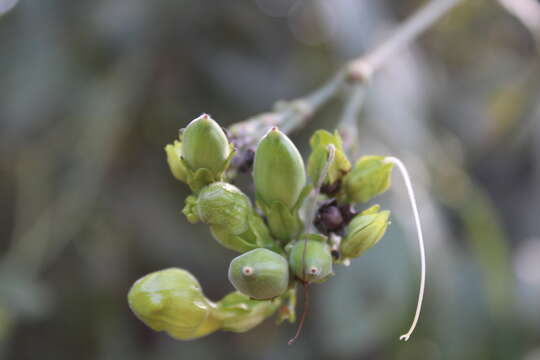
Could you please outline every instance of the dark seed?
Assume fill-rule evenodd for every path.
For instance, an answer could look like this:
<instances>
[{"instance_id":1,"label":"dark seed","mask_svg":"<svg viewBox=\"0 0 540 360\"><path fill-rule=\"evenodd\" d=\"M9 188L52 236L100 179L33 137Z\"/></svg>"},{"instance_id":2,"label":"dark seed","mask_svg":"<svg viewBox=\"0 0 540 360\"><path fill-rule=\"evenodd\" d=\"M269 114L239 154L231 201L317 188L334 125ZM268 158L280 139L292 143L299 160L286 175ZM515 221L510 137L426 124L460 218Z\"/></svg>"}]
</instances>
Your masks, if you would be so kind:
<instances>
[{"instance_id":1,"label":"dark seed","mask_svg":"<svg viewBox=\"0 0 540 360\"><path fill-rule=\"evenodd\" d=\"M354 206L346 204L338 206L336 199L331 199L322 204L318 210L314 222L314 224L320 233L327 235L330 233L335 233L339 235L343 234L345 227L357 213Z\"/></svg>"},{"instance_id":2,"label":"dark seed","mask_svg":"<svg viewBox=\"0 0 540 360\"><path fill-rule=\"evenodd\" d=\"M333 196L337 194L339 192L341 185L341 181L339 180L331 184L326 184L321 187L320 191L321 193L329 196Z\"/></svg>"},{"instance_id":3,"label":"dark seed","mask_svg":"<svg viewBox=\"0 0 540 360\"><path fill-rule=\"evenodd\" d=\"M347 204L339 206L339 210L343 219L344 223L344 225L347 225L354 217L357 213L357 212L353 205Z\"/></svg>"},{"instance_id":4,"label":"dark seed","mask_svg":"<svg viewBox=\"0 0 540 360\"><path fill-rule=\"evenodd\" d=\"M320 207L317 213L314 224L321 233L326 234L337 231L343 227L343 218L335 200L331 200Z\"/></svg>"}]
</instances>

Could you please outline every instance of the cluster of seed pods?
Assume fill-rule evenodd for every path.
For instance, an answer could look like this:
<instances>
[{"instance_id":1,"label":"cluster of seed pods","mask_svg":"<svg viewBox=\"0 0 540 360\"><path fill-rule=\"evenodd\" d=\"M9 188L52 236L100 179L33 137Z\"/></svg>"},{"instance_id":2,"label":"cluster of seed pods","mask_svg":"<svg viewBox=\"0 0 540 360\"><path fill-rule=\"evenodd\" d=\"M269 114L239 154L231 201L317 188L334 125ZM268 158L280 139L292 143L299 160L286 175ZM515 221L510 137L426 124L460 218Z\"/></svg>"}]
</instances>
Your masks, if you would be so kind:
<instances>
[{"instance_id":1,"label":"cluster of seed pods","mask_svg":"<svg viewBox=\"0 0 540 360\"><path fill-rule=\"evenodd\" d=\"M216 303L206 298L196 278L184 269L174 268L158 271L147 275L135 282L128 295L129 305L138 318L153 329L166 332L174 338L186 340L201 337L219 329L238 332L248 331L278 310L278 321L295 321L295 309L297 284L307 285L325 281L334 275L333 268L336 264L347 264L377 243L383 236L389 223L389 211L380 211L378 204L358 213L355 209L388 189L394 163L381 156L364 156L351 165L344 152L339 134L320 130L311 137L311 153L306 166L299 152L291 140L274 126L260 140L255 150L252 175L255 188L255 205L240 189L229 182L228 171L236 150L223 130L211 117L205 114L192 121L181 131L179 139L165 148L170 169L175 178L187 184L193 192L186 200L183 212L190 223L206 223L214 239L226 248L241 253L230 262L228 277L235 290Z\"/></svg>"}]
</instances>

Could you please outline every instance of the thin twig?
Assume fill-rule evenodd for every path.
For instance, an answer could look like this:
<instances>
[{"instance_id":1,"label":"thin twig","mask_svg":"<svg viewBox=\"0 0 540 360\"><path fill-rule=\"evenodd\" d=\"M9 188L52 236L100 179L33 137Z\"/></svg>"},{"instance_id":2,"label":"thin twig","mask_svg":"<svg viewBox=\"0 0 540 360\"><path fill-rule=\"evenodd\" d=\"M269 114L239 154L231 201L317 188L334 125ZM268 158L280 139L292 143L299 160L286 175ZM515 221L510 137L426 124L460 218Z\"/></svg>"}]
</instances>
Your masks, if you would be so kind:
<instances>
[{"instance_id":1,"label":"thin twig","mask_svg":"<svg viewBox=\"0 0 540 360\"><path fill-rule=\"evenodd\" d=\"M349 63L348 67L350 75L358 79L367 80L398 52L416 39L421 34L435 23L441 17L463 0L433 0L425 6L417 11L403 23L397 27L387 39L380 45L365 55L358 58Z\"/></svg>"},{"instance_id":2,"label":"thin twig","mask_svg":"<svg viewBox=\"0 0 540 360\"><path fill-rule=\"evenodd\" d=\"M365 99L366 89L364 83L360 83L354 85L350 92L349 96L347 99L341 119L339 122L338 129L343 139L343 145L347 152L352 158L357 158L356 154L357 148L356 143L359 133L357 123L358 117Z\"/></svg>"},{"instance_id":3,"label":"thin twig","mask_svg":"<svg viewBox=\"0 0 540 360\"><path fill-rule=\"evenodd\" d=\"M288 345L292 345L299 337L309 310L309 290L308 292L309 283L305 282L303 282L303 293L304 297L303 306L303 312L299 322L299 324L295 334L293 338L292 338L288 341Z\"/></svg>"},{"instance_id":4,"label":"thin twig","mask_svg":"<svg viewBox=\"0 0 540 360\"><path fill-rule=\"evenodd\" d=\"M391 36L380 45L368 53L353 60L348 63L322 86L310 94L291 101L278 103L278 108L273 112L257 115L244 121L235 124L228 129L233 137L243 139L239 149L253 147L269 127L276 126L282 131L287 134L301 128L328 100L337 95L346 83L350 81L365 85L380 68L400 50L412 42L415 38L426 30L445 14L462 0L433 0L416 12L408 19L394 30Z\"/></svg>"}]
</instances>

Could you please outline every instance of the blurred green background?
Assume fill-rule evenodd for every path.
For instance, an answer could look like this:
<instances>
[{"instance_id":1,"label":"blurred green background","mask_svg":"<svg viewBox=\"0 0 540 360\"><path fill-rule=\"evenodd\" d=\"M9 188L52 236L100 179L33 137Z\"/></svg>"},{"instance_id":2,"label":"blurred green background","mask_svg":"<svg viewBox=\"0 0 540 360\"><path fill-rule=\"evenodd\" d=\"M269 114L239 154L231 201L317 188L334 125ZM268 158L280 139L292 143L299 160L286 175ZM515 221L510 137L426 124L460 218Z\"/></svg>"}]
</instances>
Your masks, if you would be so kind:
<instances>
[{"instance_id":1,"label":"blurred green background","mask_svg":"<svg viewBox=\"0 0 540 360\"><path fill-rule=\"evenodd\" d=\"M180 342L146 328L130 311L125 298L131 283L148 272L173 266L186 268L198 277L208 297L217 300L232 289L225 272L235 254L217 245L205 226L189 225L181 213L188 187L172 179L162 150L191 119L206 111L225 126L270 109L276 100L296 98L322 85L343 63L380 43L392 28L425 2L417 0L247 0L243 1L131 0L74 1L70 0L0 0L0 61L0 359L362 359L540 359L540 63L537 46L540 35L540 6L536 0L468 0L448 14L414 44L391 59L372 82L360 119L358 146L362 154L400 155L412 173L426 234L428 261L427 294L418 330L407 344L397 341L413 317L418 287L419 263L412 219L402 181L396 177L392 192L375 199L393 212L391 230L378 245L347 268L339 267L335 279L311 288L311 310L302 336L293 347L286 345L296 326L275 326L271 319L245 335L219 332L197 341ZM308 136L317 128L334 129L341 116L342 100L335 100L314 117L307 127L291 135L306 156ZM245 189L249 177L238 179Z\"/></svg>"}]
</instances>

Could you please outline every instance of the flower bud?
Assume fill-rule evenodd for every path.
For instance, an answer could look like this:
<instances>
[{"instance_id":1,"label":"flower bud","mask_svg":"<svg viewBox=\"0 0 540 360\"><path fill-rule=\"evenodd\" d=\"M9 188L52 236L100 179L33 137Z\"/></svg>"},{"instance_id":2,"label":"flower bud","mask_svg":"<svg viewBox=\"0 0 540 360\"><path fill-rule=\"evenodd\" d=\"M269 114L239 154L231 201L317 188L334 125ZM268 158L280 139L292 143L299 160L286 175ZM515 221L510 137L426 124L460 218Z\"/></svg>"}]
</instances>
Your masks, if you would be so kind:
<instances>
[{"instance_id":1,"label":"flower bud","mask_svg":"<svg viewBox=\"0 0 540 360\"><path fill-rule=\"evenodd\" d=\"M350 173L345 176L343 184L344 188L345 201L349 203L361 203L369 201L371 198L384 192L389 188L391 179L391 171L393 167L392 163L385 162L385 157L381 156L364 156L357 161Z\"/></svg>"},{"instance_id":2,"label":"flower bud","mask_svg":"<svg viewBox=\"0 0 540 360\"><path fill-rule=\"evenodd\" d=\"M204 222L205 224L219 226L226 228L229 233L237 235L247 231L249 217L253 211L249 198L239 189L235 186L225 182L215 182L203 188L197 196L191 195L186 198L186 203L183 212L191 223Z\"/></svg>"},{"instance_id":3,"label":"flower bud","mask_svg":"<svg viewBox=\"0 0 540 360\"><path fill-rule=\"evenodd\" d=\"M173 144L166 145L165 149L167 156L167 161L169 165L171 172L175 178L183 182L187 182L188 176L188 172L182 159L182 143L176 140Z\"/></svg>"},{"instance_id":4,"label":"flower bud","mask_svg":"<svg viewBox=\"0 0 540 360\"><path fill-rule=\"evenodd\" d=\"M236 290L252 298L260 300L270 299L281 295L286 291L289 280L289 267L286 259L282 256L274 252L264 248L257 248L239 256L232 260L229 268L228 275L230 281Z\"/></svg>"},{"instance_id":5,"label":"flower bud","mask_svg":"<svg viewBox=\"0 0 540 360\"><path fill-rule=\"evenodd\" d=\"M370 208L355 216L346 228L346 235L343 239L340 247L343 258L352 258L357 257L377 243L383 236L388 226L390 211L384 211L378 212L379 208L379 205L375 205Z\"/></svg>"},{"instance_id":6,"label":"flower bud","mask_svg":"<svg viewBox=\"0 0 540 360\"><path fill-rule=\"evenodd\" d=\"M260 140L255 153L254 166L254 179L256 190L258 200L263 202L267 207L271 207L276 202L284 204L288 209L292 209L296 204L305 185L306 181L303 159L295 146L287 136L274 127Z\"/></svg>"},{"instance_id":7,"label":"flower bud","mask_svg":"<svg viewBox=\"0 0 540 360\"><path fill-rule=\"evenodd\" d=\"M204 223L225 227L229 233L236 235L241 234L248 230L248 219L253 210L249 198L239 189L233 185L223 182L217 182L204 187L199 194L196 206L196 210L199 217Z\"/></svg>"},{"instance_id":8,"label":"flower bud","mask_svg":"<svg viewBox=\"0 0 540 360\"><path fill-rule=\"evenodd\" d=\"M232 292L219 301L217 305L221 315L222 325L223 330L238 332L246 332L258 325L273 314L278 309L282 302L280 297L270 300L254 300L239 292Z\"/></svg>"},{"instance_id":9,"label":"flower bud","mask_svg":"<svg viewBox=\"0 0 540 360\"><path fill-rule=\"evenodd\" d=\"M215 182L203 188L198 194L187 197L183 211L189 222L194 223L201 221L209 225L213 237L222 245L229 249L240 252L245 252L260 247L272 248L276 245L269 233L267 226L259 215L254 210L248 197L236 187L228 183L222 182Z\"/></svg>"},{"instance_id":10,"label":"flower bud","mask_svg":"<svg viewBox=\"0 0 540 360\"><path fill-rule=\"evenodd\" d=\"M217 306L205 297L196 278L187 271L177 268L171 268L149 274L136 281L128 293L128 302L131 309L140 320L154 330L167 332L173 338L184 340L194 339L208 334L218 329L221 325L220 321L214 318L212 313Z\"/></svg>"},{"instance_id":11,"label":"flower bud","mask_svg":"<svg viewBox=\"0 0 540 360\"><path fill-rule=\"evenodd\" d=\"M328 160L329 153L328 146L330 145L334 145L335 149L334 159L330 165L329 165L327 174L323 182L323 186L331 186L335 184L346 174L350 171L351 165L344 152L341 137L337 131L333 134L330 133L324 130L317 130L310 139L311 153L308 161L307 172L313 183L316 183L321 175L322 170L325 166Z\"/></svg>"},{"instance_id":12,"label":"flower bud","mask_svg":"<svg viewBox=\"0 0 540 360\"><path fill-rule=\"evenodd\" d=\"M324 242L316 240L297 240L293 245L289 254L289 263L294 274L300 279L306 282L310 282L322 280L332 274L332 262L333 262L329 245Z\"/></svg>"},{"instance_id":13,"label":"flower bud","mask_svg":"<svg viewBox=\"0 0 540 360\"><path fill-rule=\"evenodd\" d=\"M209 170L213 175L222 174L225 169L231 150L227 137L223 130L209 115L204 114L199 117L191 121L184 130L182 136L182 154L184 159L193 172L202 168Z\"/></svg>"}]
</instances>

